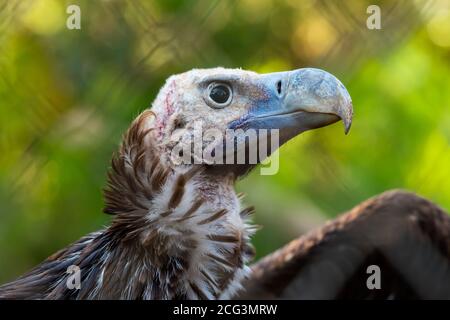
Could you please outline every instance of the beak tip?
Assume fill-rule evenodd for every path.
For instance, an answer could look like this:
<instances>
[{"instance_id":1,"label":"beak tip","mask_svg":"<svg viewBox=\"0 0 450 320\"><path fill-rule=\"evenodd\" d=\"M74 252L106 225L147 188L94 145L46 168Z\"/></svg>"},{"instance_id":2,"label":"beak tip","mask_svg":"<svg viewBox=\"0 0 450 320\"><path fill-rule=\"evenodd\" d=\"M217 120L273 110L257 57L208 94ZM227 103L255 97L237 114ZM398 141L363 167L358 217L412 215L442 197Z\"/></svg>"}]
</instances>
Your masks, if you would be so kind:
<instances>
[{"instance_id":1,"label":"beak tip","mask_svg":"<svg viewBox=\"0 0 450 320\"><path fill-rule=\"evenodd\" d=\"M349 132L351 128L352 122L352 115L348 116L350 117L346 117L342 118L342 120L344 124L344 130L346 136Z\"/></svg>"},{"instance_id":2,"label":"beak tip","mask_svg":"<svg viewBox=\"0 0 450 320\"><path fill-rule=\"evenodd\" d=\"M345 129L344 131L345 135L348 135L349 131L350 131L351 125L347 125L346 124Z\"/></svg>"},{"instance_id":3,"label":"beak tip","mask_svg":"<svg viewBox=\"0 0 450 320\"><path fill-rule=\"evenodd\" d=\"M347 107L344 115L342 118L342 119L344 123L344 130L346 136L349 132L352 124L353 116L353 107L351 102L350 102Z\"/></svg>"}]
</instances>

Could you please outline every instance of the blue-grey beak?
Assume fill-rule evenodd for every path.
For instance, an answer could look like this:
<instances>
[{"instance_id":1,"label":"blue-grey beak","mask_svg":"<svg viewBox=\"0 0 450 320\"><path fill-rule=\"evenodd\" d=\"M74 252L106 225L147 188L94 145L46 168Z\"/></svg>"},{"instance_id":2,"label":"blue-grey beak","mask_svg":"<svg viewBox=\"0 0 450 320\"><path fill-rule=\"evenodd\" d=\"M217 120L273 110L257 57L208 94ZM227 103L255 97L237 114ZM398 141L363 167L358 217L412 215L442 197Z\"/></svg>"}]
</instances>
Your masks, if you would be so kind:
<instances>
[{"instance_id":1,"label":"blue-grey beak","mask_svg":"<svg viewBox=\"0 0 450 320\"><path fill-rule=\"evenodd\" d=\"M341 120L344 122L345 134L349 131L352 121L353 110L350 95L341 82L331 74L322 70L310 68L305 68L292 71L267 74L262 75L258 80L258 84L266 93L266 98L258 101L245 118L232 124L231 128L279 129L281 142L283 143L302 132L312 129L322 127Z\"/></svg>"}]
</instances>

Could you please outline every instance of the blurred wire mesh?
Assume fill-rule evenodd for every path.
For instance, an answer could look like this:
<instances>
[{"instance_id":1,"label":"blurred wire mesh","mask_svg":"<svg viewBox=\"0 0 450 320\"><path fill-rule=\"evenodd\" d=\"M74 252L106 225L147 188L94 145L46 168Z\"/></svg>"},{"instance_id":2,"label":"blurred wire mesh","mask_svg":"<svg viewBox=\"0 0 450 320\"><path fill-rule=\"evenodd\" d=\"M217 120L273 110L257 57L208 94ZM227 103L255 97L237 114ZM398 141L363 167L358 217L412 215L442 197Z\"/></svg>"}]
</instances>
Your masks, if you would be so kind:
<instances>
[{"instance_id":1,"label":"blurred wire mesh","mask_svg":"<svg viewBox=\"0 0 450 320\"><path fill-rule=\"evenodd\" d=\"M107 223L109 218L102 214L102 190L111 153L116 149L122 133L137 114L149 106L167 76L190 69L219 66L248 68L261 73L306 67L318 67L333 73L343 80L352 95L355 111L354 124L349 136L344 137L338 125L316 132L305 133L281 149L280 172L274 176L260 176L256 171L238 185L238 189L247 192L246 202L257 206L256 221L266 226L254 237L259 257L264 255L296 236L349 208L368 197L390 188L405 188L420 193L450 210L450 9L448 1L328 1L324 0L164 1L67 1L47 0L11 1L1 0L0 8L0 282L12 279L60 248ZM67 30L66 6L77 3L81 9L81 30ZM375 3L381 7L381 31L366 28L367 6Z\"/></svg>"}]
</instances>

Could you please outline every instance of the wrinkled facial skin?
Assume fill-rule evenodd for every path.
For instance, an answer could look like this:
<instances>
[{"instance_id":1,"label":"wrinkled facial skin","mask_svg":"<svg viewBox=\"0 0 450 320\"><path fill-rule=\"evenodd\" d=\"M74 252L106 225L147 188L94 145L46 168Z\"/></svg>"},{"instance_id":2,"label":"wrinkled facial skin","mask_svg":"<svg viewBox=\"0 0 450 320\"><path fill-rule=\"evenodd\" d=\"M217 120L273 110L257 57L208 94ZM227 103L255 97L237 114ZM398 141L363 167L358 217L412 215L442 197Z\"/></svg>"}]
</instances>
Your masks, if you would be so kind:
<instances>
[{"instance_id":1,"label":"wrinkled facial skin","mask_svg":"<svg viewBox=\"0 0 450 320\"><path fill-rule=\"evenodd\" d=\"M195 123L201 122L204 130L213 128L225 132L231 122L246 115L251 108L260 101L268 99L268 92L255 81L260 76L253 72L236 69L229 69L215 68L217 69L194 70L169 78L164 89L160 94L154 104L152 109L157 115L157 125L160 129L158 136L160 142L169 141L170 137L176 130L185 129L191 132ZM231 102L220 109L208 100L208 86L213 83L222 84L227 84L232 90Z\"/></svg>"},{"instance_id":2,"label":"wrinkled facial skin","mask_svg":"<svg viewBox=\"0 0 450 320\"><path fill-rule=\"evenodd\" d=\"M324 126L342 119L347 133L350 127L353 111L350 97L344 86L332 75L324 71L316 69L300 69L288 72L281 72L261 75L254 72L236 69L213 68L215 69L195 69L169 78L155 100L152 109L156 116L153 124L156 143L161 149L163 157L170 162L170 154L175 146L191 144L196 131L200 127L203 132L214 130L225 135L227 129L241 129L246 130L275 129L280 131L280 145L304 131ZM220 103L215 103L211 98L211 90L218 86L230 89L230 97L219 95ZM213 137L200 140L202 150L212 143ZM245 137L237 136L235 144L244 145ZM244 171L240 169L235 174L240 175L253 166L246 166ZM232 166L230 170L236 171L236 166Z\"/></svg>"},{"instance_id":3,"label":"wrinkled facial skin","mask_svg":"<svg viewBox=\"0 0 450 320\"><path fill-rule=\"evenodd\" d=\"M156 115L156 138L160 146L164 146L166 153L178 143L191 143L194 131L200 125L203 132L213 129L225 133L226 129L229 129L232 122L245 117L250 110L261 103L269 101L271 94L267 89L258 82L260 75L254 72L237 69L227 69L217 68L204 70L193 70L183 74L174 76L168 79L166 85L157 98L152 109ZM231 89L231 101L224 106L218 106L211 101L208 95L210 86L225 84ZM203 149L211 142L211 138L204 136Z\"/></svg>"}]
</instances>

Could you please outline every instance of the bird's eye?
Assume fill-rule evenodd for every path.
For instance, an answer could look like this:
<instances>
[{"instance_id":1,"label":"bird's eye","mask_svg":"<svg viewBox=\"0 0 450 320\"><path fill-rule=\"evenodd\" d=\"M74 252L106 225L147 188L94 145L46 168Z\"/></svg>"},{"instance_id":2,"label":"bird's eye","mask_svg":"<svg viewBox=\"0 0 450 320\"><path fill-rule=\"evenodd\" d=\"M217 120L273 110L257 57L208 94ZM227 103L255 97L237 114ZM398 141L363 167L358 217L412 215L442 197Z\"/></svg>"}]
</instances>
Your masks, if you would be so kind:
<instances>
[{"instance_id":1,"label":"bird's eye","mask_svg":"<svg viewBox=\"0 0 450 320\"><path fill-rule=\"evenodd\" d=\"M229 104L231 102L232 96L232 91L229 85L222 83L213 83L208 86L208 97L211 102L212 102L212 106L218 108L222 108Z\"/></svg>"}]
</instances>

